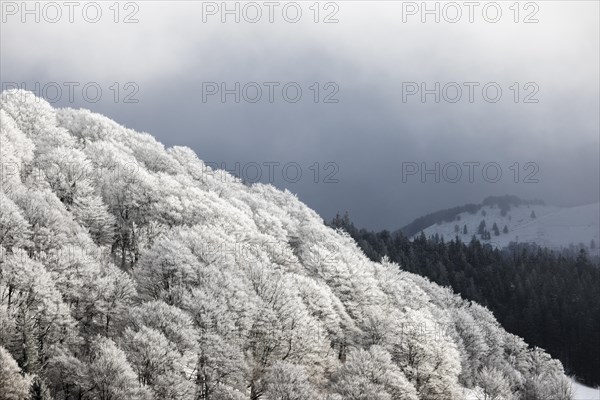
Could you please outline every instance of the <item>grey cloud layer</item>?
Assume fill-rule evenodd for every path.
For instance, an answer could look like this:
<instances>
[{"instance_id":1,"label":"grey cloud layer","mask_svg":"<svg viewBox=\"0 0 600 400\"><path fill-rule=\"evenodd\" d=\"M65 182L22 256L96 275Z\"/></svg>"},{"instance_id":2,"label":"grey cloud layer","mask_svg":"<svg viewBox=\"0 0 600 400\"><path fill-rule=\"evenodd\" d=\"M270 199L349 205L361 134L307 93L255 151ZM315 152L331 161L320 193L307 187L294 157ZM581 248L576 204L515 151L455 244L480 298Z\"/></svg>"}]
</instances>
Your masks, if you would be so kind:
<instances>
[{"instance_id":1,"label":"grey cloud layer","mask_svg":"<svg viewBox=\"0 0 600 400\"><path fill-rule=\"evenodd\" d=\"M308 16L297 23L221 24L216 18L202 24L201 3L140 2L137 24L116 24L104 20L94 25L79 21L74 24L21 23L10 18L2 27L1 82L25 82L31 89L34 82L99 82L105 93L100 101L92 104L77 96L72 104L64 97L56 105L88 108L106 114L128 127L150 132L167 145L190 145L202 159L227 165L271 162L298 162L304 175L297 183L287 182L278 175L274 183L290 189L328 220L338 211L348 210L359 226L394 229L424 213L468 202L479 202L484 196L509 193L543 199L552 204L577 204L599 200L598 6L596 2L539 2L538 24L513 24L508 17L497 23L420 24L417 19L403 25L400 3L339 2L338 24L314 24ZM219 102L216 95L202 103L202 82L242 82L297 82L303 89L303 99L294 105L279 99L273 103ZM503 99L494 105L481 100L452 103L421 103L415 95L402 102L402 82L437 82L497 82L503 89ZM461 163L468 162L498 162L504 175L498 183L487 183L479 175L473 184L464 178L459 182L422 183L416 175L402 182L402 162ZM535 82L539 87L538 104L512 103L512 83ZM139 85L138 104L114 103L109 86L132 81ZM313 103L312 83L335 82L339 87L338 104ZM523 172L523 164L534 161L539 167L537 184L514 183L510 167L517 161ZM326 162L336 162L338 183L322 183ZM315 183L311 166L319 162L319 183Z\"/></svg>"}]
</instances>

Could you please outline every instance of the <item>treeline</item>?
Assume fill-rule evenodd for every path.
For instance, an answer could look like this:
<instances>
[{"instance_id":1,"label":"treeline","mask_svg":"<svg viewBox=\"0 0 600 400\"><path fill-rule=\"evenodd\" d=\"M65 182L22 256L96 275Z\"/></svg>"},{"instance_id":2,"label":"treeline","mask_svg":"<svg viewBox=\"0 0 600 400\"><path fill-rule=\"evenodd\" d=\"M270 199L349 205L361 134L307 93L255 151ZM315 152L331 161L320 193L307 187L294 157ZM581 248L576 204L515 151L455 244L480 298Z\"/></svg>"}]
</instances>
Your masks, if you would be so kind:
<instances>
[{"instance_id":1,"label":"treeline","mask_svg":"<svg viewBox=\"0 0 600 400\"><path fill-rule=\"evenodd\" d=\"M467 212L474 214L478 212L483 206L498 206L504 216L513 206L517 207L523 205L544 205L545 203L540 200L524 200L512 195L506 195L502 196L489 196L480 204L468 204L447 209L440 210L423 216L416 219L393 234L399 233L411 237L430 226L440 223L449 222L456 220L459 214Z\"/></svg>"},{"instance_id":2,"label":"treeline","mask_svg":"<svg viewBox=\"0 0 600 400\"><path fill-rule=\"evenodd\" d=\"M329 225L345 230L352 236L370 259L379 260L384 256L397 263L405 270L425 276L441 285L449 286L464 297L488 307L506 330L524 338L527 343L544 348L553 356L561 360L567 372L575 375L587 385L600 385L600 268L596 261L591 262L583 250L578 255L562 254L538 247L513 247L500 251L473 238L470 243L463 243L458 238L447 243L437 237L426 238L423 234L412 241L402 234L392 234L388 231L374 232L356 228L347 215L343 217L337 216Z\"/></svg>"}]
</instances>

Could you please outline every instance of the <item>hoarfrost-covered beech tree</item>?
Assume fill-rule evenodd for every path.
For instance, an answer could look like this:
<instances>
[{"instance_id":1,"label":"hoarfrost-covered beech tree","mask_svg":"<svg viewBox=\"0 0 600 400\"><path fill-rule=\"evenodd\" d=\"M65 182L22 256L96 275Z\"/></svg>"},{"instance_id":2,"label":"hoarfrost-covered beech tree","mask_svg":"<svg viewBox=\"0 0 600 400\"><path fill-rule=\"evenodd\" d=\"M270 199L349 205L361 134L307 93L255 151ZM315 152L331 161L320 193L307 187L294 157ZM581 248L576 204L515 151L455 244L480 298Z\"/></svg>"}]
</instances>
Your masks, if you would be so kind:
<instances>
[{"instance_id":1,"label":"hoarfrost-covered beech tree","mask_svg":"<svg viewBox=\"0 0 600 400\"><path fill-rule=\"evenodd\" d=\"M31 378L27 375L23 376L17 362L13 359L11 355L4 347L0 346L0 397L4 400L24 400L28 398L30 383Z\"/></svg>"},{"instance_id":2,"label":"hoarfrost-covered beech tree","mask_svg":"<svg viewBox=\"0 0 600 400\"><path fill-rule=\"evenodd\" d=\"M292 193L261 184L246 185L224 171L210 169L187 147L166 148L148 134L132 131L88 110L56 109L25 91L6 91L0 98L0 185L0 399L50 398L58 400L182 399L199 400L396 400L461 400L466 389L483 399L570 399L569 386L560 363L503 330L489 311L384 259L381 263L370 262L347 234L328 228L314 211L305 206Z\"/></svg>"}]
</instances>

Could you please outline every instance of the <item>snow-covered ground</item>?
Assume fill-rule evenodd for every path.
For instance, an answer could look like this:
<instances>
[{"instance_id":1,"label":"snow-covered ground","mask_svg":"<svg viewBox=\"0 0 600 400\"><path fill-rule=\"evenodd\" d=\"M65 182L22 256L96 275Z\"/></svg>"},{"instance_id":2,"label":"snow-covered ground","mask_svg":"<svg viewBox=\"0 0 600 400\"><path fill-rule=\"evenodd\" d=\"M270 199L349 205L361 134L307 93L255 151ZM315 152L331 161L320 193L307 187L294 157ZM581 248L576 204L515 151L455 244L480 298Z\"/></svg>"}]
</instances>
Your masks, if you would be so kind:
<instances>
[{"instance_id":1,"label":"snow-covered ground","mask_svg":"<svg viewBox=\"0 0 600 400\"><path fill-rule=\"evenodd\" d=\"M600 389L594 389L590 387L582 385L574 380L572 380L573 400L600 400ZM474 390L464 389L464 396L465 400L483 400L484 396L476 394L478 392Z\"/></svg>"},{"instance_id":2,"label":"snow-covered ground","mask_svg":"<svg viewBox=\"0 0 600 400\"><path fill-rule=\"evenodd\" d=\"M574 380L572 385L573 391L573 400L600 400L600 389L597 388L595 389L583 385L575 381Z\"/></svg>"},{"instance_id":3,"label":"snow-covered ground","mask_svg":"<svg viewBox=\"0 0 600 400\"><path fill-rule=\"evenodd\" d=\"M524 205L517 207L513 206L503 217L500 209L496 206L485 206L475 214L465 212L460 214L456 220L430 226L423 231L428 237L437 233L447 241L457 236L467 243L477 231L481 221L485 219L486 229L491 233L491 239L486 241L497 247L505 247L511 242L525 243L530 242L553 249L569 248L571 244L578 247L582 244L591 255L600 255L600 202L587 205L574 207L562 207L539 205ZM492 228L495 222L501 234L495 235ZM502 232L506 225L508 233ZM532 210L535 214L535 218L531 218ZM465 224L468 232L464 234ZM456 225L460 229L456 234Z\"/></svg>"}]
</instances>

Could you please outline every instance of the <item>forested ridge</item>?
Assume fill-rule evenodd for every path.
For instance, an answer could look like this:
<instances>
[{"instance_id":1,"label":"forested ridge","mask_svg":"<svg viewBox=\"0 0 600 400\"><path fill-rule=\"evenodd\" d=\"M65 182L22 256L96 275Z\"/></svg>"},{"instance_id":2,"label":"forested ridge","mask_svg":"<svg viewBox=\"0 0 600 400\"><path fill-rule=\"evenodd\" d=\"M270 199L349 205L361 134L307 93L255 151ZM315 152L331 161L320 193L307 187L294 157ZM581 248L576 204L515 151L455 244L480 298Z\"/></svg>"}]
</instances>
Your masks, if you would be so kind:
<instances>
[{"instance_id":1,"label":"forested ridge","mask_svg":"<svg viewBox=\"0 0 600 400\"><path fill-rule=\"evenodd\" d=\"M347 233L327 227L321 218L292 194L264 184L245 185L226 172L209 169L188 147L165 148L148 134L129 130L105 117L86 110L56 109L27 91L5 91L0 99L0 152L2 168L0 202L0 399L198 400L375 400L525 399L529 400L570 399L570 385L560 362L503 329L486 308L463 298L421 276L403 270L390 260L370 261Z\"/></svg>"},{"instance_id":2,"label":"forested ridge","mask_svg":"<svg viewBox=\"0 0 600 400\"><path fill-rule=\"evenodd\" d=\"M373 232L356 228L347 214L335 218L329 225L342 229L351 235L370 259L377 260L386 257L399 264L402 269L425 276L438 284L449 287L466 298L488 307L506 330L524 338L527 343L541 347L563 362L567 371L591 386L600 385L600 266L597 261L591 262L583 249L578 253L552 251L529 244L524 246L515 245L501 251L474 238L467 244L458 239L445 242L437 236L426 238L422 233L412 240L401 234L391 234L387 231Z\"/></svg>"}]
</instances>

